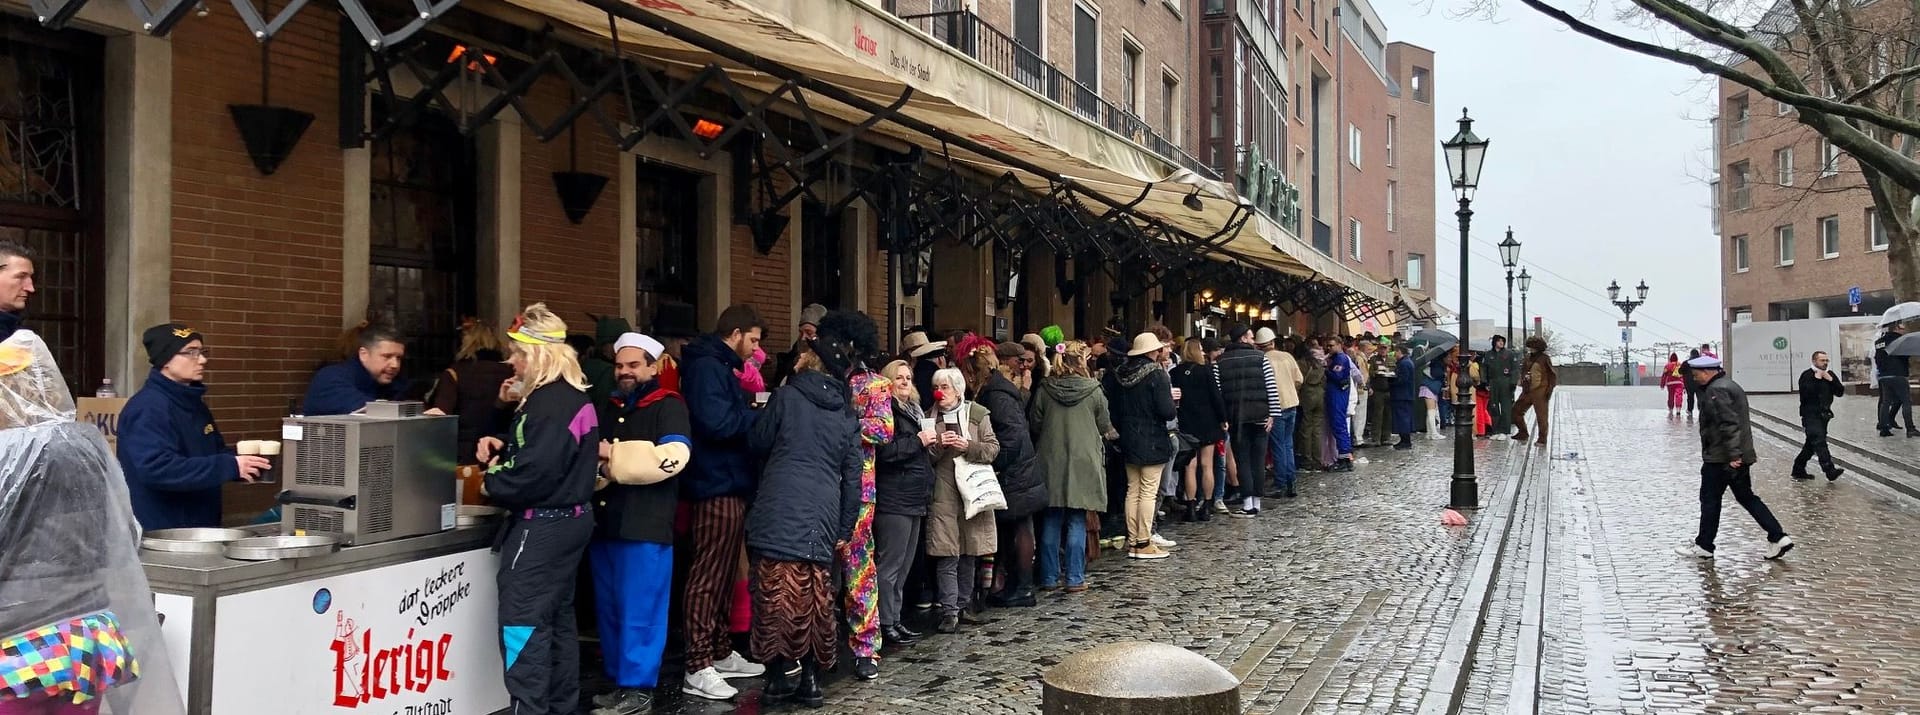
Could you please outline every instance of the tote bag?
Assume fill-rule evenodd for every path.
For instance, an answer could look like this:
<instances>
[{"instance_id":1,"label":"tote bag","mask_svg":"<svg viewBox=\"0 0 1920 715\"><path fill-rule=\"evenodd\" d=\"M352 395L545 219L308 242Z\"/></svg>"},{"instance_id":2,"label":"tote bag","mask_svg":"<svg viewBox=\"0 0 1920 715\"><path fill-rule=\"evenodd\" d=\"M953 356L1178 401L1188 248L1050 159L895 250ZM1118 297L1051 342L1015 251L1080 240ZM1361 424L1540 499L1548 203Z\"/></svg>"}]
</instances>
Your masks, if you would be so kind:
<instances>
[{"instance_id":1,"label":"tote bag","mask_svg":"<svg viewBox=\"0 0 1920 715\"><path fill-rule=\"evenodd\" d=\"M954 457L956 483L965 508L966 518L971 519L981 513L1004 509L1008 506L996 475L991 465L972 462L961 456ZM961 435L971 440L972 414L972 404L968 403L961 408Z\"/></svg>"}]
</instances>

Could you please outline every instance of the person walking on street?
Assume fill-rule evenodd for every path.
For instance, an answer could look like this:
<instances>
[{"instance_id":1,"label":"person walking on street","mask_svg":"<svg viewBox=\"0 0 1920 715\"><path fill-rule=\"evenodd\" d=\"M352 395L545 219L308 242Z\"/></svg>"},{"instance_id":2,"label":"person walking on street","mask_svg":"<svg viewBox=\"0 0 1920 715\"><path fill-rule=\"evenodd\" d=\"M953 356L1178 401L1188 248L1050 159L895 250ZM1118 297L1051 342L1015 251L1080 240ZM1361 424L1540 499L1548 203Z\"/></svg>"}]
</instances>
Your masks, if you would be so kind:
<instances>
[{"instance_id":1,"label":"person walking on street","mask_svg":"<svg viewBox=\"0 0 1920 715\"><path fill-rule=\"evenodd\" d=\"M1506 336L1496 335L1491 338L1491 350L1482 357L1482 372L1491 400L1487 408L1493 421L1489 434L1495 439L1506 439L1512 433L1514 424L1512 417L1515 390L1521 376L1521 356L1508 347Z\"/></svg>"},{"instance_id":2,"label":"person walking on street","mask_svg":"<svg viewBox=\"0 0 1920 715\"><path fill-rule=\"evenodd\" d=\"M766 669L733 651L728 627L733 585L741 567L748 499L756 490L748 437L759 413L752 409L735 373L758 347L765 327L756 310L747 305L735 305L720 313L714 333L698 337L684 348L681 382L691 422L694 459L681 476L681 498L689 503L689 568L686 580L683 612L686 674L682 692L706 699L729 700L738 693L726 680L761 676Z\"/></svg>"},{"instance_id":3,"label":"person walking on street","mask_svg":"<svg viewBox=\"0 0 1920 715\"><path fill-rule=\"evenodd\" d=\"M1127 478L1124 509L1130 559L1166 559L1170 554L1151 540L1160 480L1166 465L1174 458L1174 448L1166 424L1177 416L1168 375L1158 364L1163 352L1171 349L1151 332L1143 332L1133 339L1125 362L1106 376L1110 384L1112 422L1119 435L1117 443Z\"/></svg>"},{"instance_id":4,"label":"person walking on street","mask_svg":"<svg viewBox=\"0 0 1920 715\"><path fill-rule=\"evenodd\" d=\"M1920 437L1920 429L1913 421L1911 388L1908 380L1910 373L1910 359L1905 356L1891 354L1888 349L1892 342L1909 331L1899 323L1888 328L1875 342L1875 364L1879 375L1878 384L1880 395L1878 406L1878 428L1880 437L1890 437L1903 420L1907 437Z\"/></svg>"},{"instance_id":5,"label":"person walking on street","mask_svg":"<svg viewBox=\"0 0 1920 715\"><path fill-rule=\"evenodd\" d=\"M1682 406L1683 394L1685 390L1685 380L1681 373L1682 367L1677 353L1670 353L1669 359L1661 374L1660 385L1667 394L1667 406L1670 416L1678 416Z\"/></svg>"},{"instance_id":6,"label":"person walking on street","mask_svg":"<svg viewBox=\"0 0 1920 715\"><path fill-rule=\"evenodd\" d=\"M1794 547L1794 543L1762 500L1752 489L1751 467L1758 458L1752 436L1747 394L1739 385L1727 377L1718 358L1704 355L1686 363L1688 378L1700 387L1701 412L1699 424L1702 446L1699 531L1693 543L1675 548L1679 555L1706 558L1714 556L1723 495L1730 489L1736 500L1755 520L1766 533L1767 543L1765 559L1779 559Z\"/></svg>"},{"instance_id":7,"label":"person walking on street","mask_svg":"<svg viewBox=\"0 0 1920 715\"><path fill-rule=\"evenodd\" d=\"M1300 416L1300 390L1304 377L1297 361L1291 353L1275 348L1276 335L1272 329L1263 327L1256 332L1256 342L1271 365L1274 373L1279 400L1274 424L1269 433L1269 445L1274 467L1274 492L1269 495L1278 498L1295 498L1294 484L1298 469L1295 452L1295 436Z\"/></svg>"},{"instance_id":8,"label":"person walking on street","mask_svg":"<svg viewBox=\"0 0 1920 715\"><path fill-rule=\"evenodd\" d=\"M1829 369L1830 359L1825 351L1815 351L1812 356L1812 366L1802 372L1798 380L1799 390L1800 415L1805 437L1801 450L1794 461L1791 476L1796 479L1809 480L1815 478L1805 470L1809 461L1816 456L1829 481L1837 480L1844 470L1835 466L1828 445L1828 425L1833 416L1831 409L1832 401L1844 394L1844 388L1835 373Z\"/></svg>"}]
</instances>

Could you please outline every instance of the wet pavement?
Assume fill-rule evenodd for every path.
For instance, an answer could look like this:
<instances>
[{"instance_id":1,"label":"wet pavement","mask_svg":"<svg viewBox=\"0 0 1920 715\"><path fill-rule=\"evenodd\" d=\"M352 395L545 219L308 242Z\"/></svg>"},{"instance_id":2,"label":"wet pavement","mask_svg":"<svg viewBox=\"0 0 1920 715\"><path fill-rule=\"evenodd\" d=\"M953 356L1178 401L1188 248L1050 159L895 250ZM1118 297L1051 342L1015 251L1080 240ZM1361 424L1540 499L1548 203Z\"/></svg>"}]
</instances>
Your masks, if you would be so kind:
<instances>
[{"instance_id":1,"label":"wet pavement","mask_svg":"<svg viewBox=\"0 0 1920 715\"><path fill-rule=\"evenodd\" d=\"M1796 445L1762 434L1755 486L1800 545L1782 562L1765 562L1761 532L1729 497L1716 560L1698 563L1670 552L1692 537L1698 513L1698 439L1693 422L1667 416L1650 389L1565 387L1557 400L1554 442L1523 463L1519 444L1482 440L1477 462L1482 506L1467 528L1438 526L1451 472L1451 441L1420 438L1413 452L1362 450L1371 461L1349 474L1306 474L1298 501L1269 500L1261 517L1164 526L1163 534L1180 542L1171 560L1132 563L1110 553L1090 566L1088 593L1044 597L1036 608L989 610L992 623L888 653L877 681L832 680L824 713L1037 713L1043 672L1073 652L1125 638L1187 647L1243 677L1242 700L1248 713L1825 713L1920 713L1920 550L1909 546L1920 530L1920 502L1851 474L1837 482L1793 482L1785 474ZM685 702L671 681L662 713L766 712L750 679L737 703Z\"/></svg>"},{"instance_id":2,"label":"wet pavement","mask_svg":"<svg viewBox=\"0 0 1920 715\"><path fill-rule=\"evenodd\" d=\"M1244 678L1242 696L1248 712L1411 712L1424 696L1467 586L1462 567L1476 556L1493 520L1476 518L1468 528L1439 525L1451 475L1451 441L1420 438L1415 451L1360 450L1369 461L1347 474L1303 474L1299 500L1268 500L1258 519L1234 519L1218 514L1210 523L1166 523L1161 533L1179 542L1173 559L1129 562L1112 551L1090 565L1087 593L1045 596L1035 608L989 610L992 623L952 635L937 635L884 658L881 678L865 682L839 677L829 684L825 713L1039 713L1042 673L1068 655L1107 642L1130 639L1170 643L1206 656ZM735 704L681 699L676 680L662 688L665 703L656 713L762 713L757 680L734 681L744 692ZM1515 444L1482 441L1478 467L1484 501L1494 501L1506 481Z\"/></svg>"},{"instance_id":3,"label":"wet pavement","mask_svg":"<svg viewBox=\"0 0 1920 715\"><path fill-rule=\"evenodd\" d=\"M1910 619L1920 606L1920 551L1911 547L1920 523L1912 501L1850 475L1836 482L1791 480L1786 474L1797 445L1761 434L1754 486L1799 545L1783 561L1763 561L1764 535L1730 497L1726 499L1717 558L1703 561L1677 556L1669 550L1690 540L1697 522L1698 440L1693 422L1670 417L1641 391L1594 388L1563 391L1561 433L1552 449L1561 456L1547 472L1548 514L1538 706L1540 712L1705 713L1898 713L1920 708L1920 627ZM1507 704L1530 695L1509 692Z\"/></svg>"}]
</instances>

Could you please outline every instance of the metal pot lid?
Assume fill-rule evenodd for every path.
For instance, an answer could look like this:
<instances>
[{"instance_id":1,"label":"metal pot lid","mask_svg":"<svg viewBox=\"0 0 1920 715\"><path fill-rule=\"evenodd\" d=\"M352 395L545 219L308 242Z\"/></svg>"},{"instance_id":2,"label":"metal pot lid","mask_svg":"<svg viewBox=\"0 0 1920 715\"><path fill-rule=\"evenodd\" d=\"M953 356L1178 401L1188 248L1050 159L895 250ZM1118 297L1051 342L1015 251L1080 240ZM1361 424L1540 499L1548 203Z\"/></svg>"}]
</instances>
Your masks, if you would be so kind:
<instances>
[{"instance_id":1,"label":"metal pot lid","mask_svg":"<svg viewBox=\"0 0 1920 715\"><path fill-rule=\"evenodd\" d=\"M277 536L255 537L229 543L226 548L226 557L237 560L259 561L317 556L331 553L339 549L339 538L331 535L307 535L303 536Z\"/></svg>"},{"instance_id":2,"label":"metal pot lid","mask_svg":"<svg viewBox=\"0 0 1920 715\"><path fill-rule=\"evenodd\" d=\"M252 537L251 533L243 529L213 528L177 528L148 531L143 533L143 540L222 543L236 541Z\"/></svg>"}]
</instances>

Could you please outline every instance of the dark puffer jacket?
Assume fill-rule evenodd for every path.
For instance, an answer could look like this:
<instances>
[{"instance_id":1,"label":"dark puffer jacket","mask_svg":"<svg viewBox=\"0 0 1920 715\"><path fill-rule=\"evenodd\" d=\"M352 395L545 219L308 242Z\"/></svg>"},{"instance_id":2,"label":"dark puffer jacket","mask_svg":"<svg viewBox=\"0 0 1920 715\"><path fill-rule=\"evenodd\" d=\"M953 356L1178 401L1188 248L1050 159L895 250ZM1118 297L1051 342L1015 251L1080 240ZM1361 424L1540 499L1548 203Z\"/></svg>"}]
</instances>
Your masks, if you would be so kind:
<instances>
[{"instance_id":1,"label":"dark puffer jacket","mask_svg":"<svg viewBox=\"0 0 1920 715\"><path fill-rule=\"evenodd\" d=\"M1000 443L1000 450L993 465L1008 506L996 515L1002 519L1021 519L1036 513L1048 505L1047 482L1034 448L1024 400L1015 385L997 372L978 393L976 400L989 411L993 430Z\"/></svg>"},{"instance_id":2,"label":"dark puffer jacket","mask_svg":"<svg viewBox=\"0 0 1920 715\"><path fill-rule=\"evenodd\" d=\"M1119 435L1117 446L1126 463L1138 465L1164 464L1173 460L1174 450L1167 423L1176 417L1176 410L1171 397L1171 384L1167 373L1151 360L1142 357L1130 359L1119 367L1108 372L1103 379L1111 407L1113 424Z\"/></svg>"},{"instance_id":3,"label":"dark puffer jacket","mask_svg":"<svg viewBox=\"0 0 1920 715\"><path fill-rule=\"evenodd\" d=\"M859 447L859 423L849 407L850 397L846 383L813 369L796 373L776 394L748 434L752 453L766 459L756 497L746 519L747 547L758 555L782 561L834 564L837 543L851 538L860 498L862 453Z\"/></svg>"},{"instance_id":4,"label":"dark puffer jacket","mask_svg":"<svg viewBox=\"0 0 1920 715\"><path fill-rule=\"evenodd\" d=\"M891 441L876 447L876 508L879 513L904 516L926 516L935 477L929 449L920 442L918 418L904 410L897 403L894 409L895 427Z\"/></svg>"},{"instance_id":5,"label":"dark puffer jacket","mask_svg":"<svg viewBox=\"0 0 1920 715\"><path fill-rule=\"evenodd\" d=\"M760 413L750 408L747 397L733 370L743 367L744 361L717 336L701 335L683 348L680 379L680 392L686 401L691 425L694 457L680 478L682 498L699 501L722 497L748 497L754 490L754 473L747 447L747 436Z\"/></svg>"}]
</instances>

